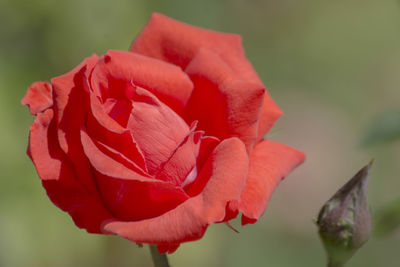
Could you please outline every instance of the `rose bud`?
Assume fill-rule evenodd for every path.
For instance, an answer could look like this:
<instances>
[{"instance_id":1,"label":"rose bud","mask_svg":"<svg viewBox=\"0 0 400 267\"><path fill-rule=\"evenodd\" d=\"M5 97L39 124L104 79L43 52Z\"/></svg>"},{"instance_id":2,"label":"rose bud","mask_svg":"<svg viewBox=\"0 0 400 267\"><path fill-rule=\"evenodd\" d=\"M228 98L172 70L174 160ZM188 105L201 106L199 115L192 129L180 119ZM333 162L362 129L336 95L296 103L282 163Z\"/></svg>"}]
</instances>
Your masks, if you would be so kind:
<instances>
[{"instance_id":1,"label":"rose bud","mask_svg":"<svg viewBox=\"0 0 400 267\"><path fill-rule=\"evenodd\" d=\"M317 224L319 228L319 233L328 256L329 266L341 266L348 261L359 248L368 240L372 230L372 218L370 209L367 203L367 191L370 168L373 162L372 161L359 171L354 177L335 193L331 199L327 201L320 211L318 217Z\"/></svg>"},{"instance_id":2,"label":"rose bud","mask_svg":"<svg viewBox=\"0 0 400 267\"><path fill-rule=\"evenodd\" d=\"M30 129L28 151L50 199L60 208L69 213L76 225L92 233L116 234L134 242L157 245L161 253L175 251L182 242L200 239L210 224L230 221L242 212L242 224L255 223L265 211L270 196L279 182L304 160L304 154L291 147L263 138L282 113L272 99L244 54L240 36L200 29L155 13L127 52L111 50L104 56L92 55L67 74L51 79L51 83L37 82L30 87L22 101L36 118Z\"/></svg>"}]
</instances>

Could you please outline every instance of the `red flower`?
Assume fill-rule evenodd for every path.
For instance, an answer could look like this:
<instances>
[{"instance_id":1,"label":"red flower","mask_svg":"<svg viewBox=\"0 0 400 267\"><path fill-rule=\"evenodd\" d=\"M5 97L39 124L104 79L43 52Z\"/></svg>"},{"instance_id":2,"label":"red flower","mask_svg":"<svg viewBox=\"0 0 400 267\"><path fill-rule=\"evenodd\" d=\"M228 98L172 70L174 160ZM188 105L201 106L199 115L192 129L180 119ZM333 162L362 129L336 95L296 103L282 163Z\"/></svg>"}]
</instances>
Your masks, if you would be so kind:
<instances>
[{"instance_id":1,"label":"red flower","mask_svg":"<svg viewBox=\"0 0 400 267\"><path fill-rule=\"evenodd\" d=\"M242 224L254 223L264 212L271 194L279 181L304 160L304 154L287 146L263 138L281 114L250 64L245 57L240 36L211 31L187 25L155 13L148 24L131 46L130 52L110 51L102 57L91 56L69 73L52 79L51 83L37 82L32 85L22 101L36 118L30 129L28 152L51 200L60 208L70 214L77 226L93 233L117 234L134 242L156 244L161 252L174 252L181 242L196 240L202 237L208 225L233 219L242 211Z\"/></svg>"}]
</instances>

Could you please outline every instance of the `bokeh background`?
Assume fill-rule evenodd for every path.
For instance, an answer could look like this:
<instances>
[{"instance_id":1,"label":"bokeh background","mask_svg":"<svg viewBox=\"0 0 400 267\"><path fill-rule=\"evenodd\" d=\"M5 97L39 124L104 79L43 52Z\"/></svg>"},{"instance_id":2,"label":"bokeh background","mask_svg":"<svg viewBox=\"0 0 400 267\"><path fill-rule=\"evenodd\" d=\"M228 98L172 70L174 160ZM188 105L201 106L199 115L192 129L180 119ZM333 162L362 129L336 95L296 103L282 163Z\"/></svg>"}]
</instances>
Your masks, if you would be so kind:
<instances>
[{"instance_id":1,"label":"bokeh background","mask_svg":"<svg viewBox=\"0 0 400 267\"><path fill-rule=\"evenodd\" d=\"M400 213L396 203L400 197L400 141L377 142L373 140L394 133L400 119L396 115L400 107L400 6L397 0L301 0L195 0L141 1L72 0L66 1L0 0L0 266L53 266L152 266L149 251L119 237L90 235L76 227L68 215L55 207L47 198L33 166L25 153L29 126L34 119L20 103L27 87L34 81L49 79L67 72L92 53L103 54L109 49L127 49L154 10L188 23L216 30L241 34L247 55L274 98L286 114L276 125L271 138L295 146L307 153L307 161L280 184L273 196L266 213L259 222L242 228L237 221L232 223L242 232L238 235L223 224L211 226L202 240L182 245L170 258L172 266L230 266L234 267L249 266L325 266L325 255L313 222L321 205L348 179L374 156L375 161L370 182L369 201L375 216L386 212L385 219L376 219L383 225L389 225ZM395 230L375 236L354 257L347 266L400 266L400 232ZM378 126L381 114L392 116L385 125ZM395 211L387 212L388 207Z\"/></svg>"}]
</instances>

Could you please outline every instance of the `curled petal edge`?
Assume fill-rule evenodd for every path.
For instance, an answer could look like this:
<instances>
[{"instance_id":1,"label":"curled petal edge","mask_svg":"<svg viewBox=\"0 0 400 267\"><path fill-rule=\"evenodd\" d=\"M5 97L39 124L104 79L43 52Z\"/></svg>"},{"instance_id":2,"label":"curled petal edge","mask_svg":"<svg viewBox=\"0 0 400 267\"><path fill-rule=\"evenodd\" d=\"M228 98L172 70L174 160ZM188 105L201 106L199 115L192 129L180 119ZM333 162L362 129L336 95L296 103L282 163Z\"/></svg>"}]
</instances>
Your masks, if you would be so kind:
<instances>
[{"instance_id":1,"label":"curled petal edge","mask_svg":"<svg viewBox=\"0 0 400 267\"><path fill-rule=\"evenodd\" d=\"M287 176L290 172L305 160L305 154L302 152L288 146L268 140L264 140L256 146L250 157L249 171L245 187L242 193L239 205L239 209L242 213L242 225L250 223L255 223L263 214L268 204L270 198L274 190L281 180Z\"/></svg>"}]
</instances>

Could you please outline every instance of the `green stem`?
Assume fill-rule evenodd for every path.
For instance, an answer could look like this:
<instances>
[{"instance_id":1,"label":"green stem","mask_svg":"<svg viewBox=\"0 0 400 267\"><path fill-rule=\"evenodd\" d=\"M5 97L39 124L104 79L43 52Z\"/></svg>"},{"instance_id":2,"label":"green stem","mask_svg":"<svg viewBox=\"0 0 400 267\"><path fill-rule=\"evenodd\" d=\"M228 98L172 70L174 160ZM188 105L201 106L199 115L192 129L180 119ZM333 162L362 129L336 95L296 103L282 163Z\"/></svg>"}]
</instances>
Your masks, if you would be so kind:
<instances>
[{"instance_id":1,"label":"green stem","mask_svg":"<svg viewBox=\"0 0 400 267\"><path fill-rule=\"evenodd\" d=\"M160 254L158 251L157 246L153 245L150 245L150 250L153 262L155 267L170 267L168 261L166 254Z\"/></svg>"}]
</instances>

